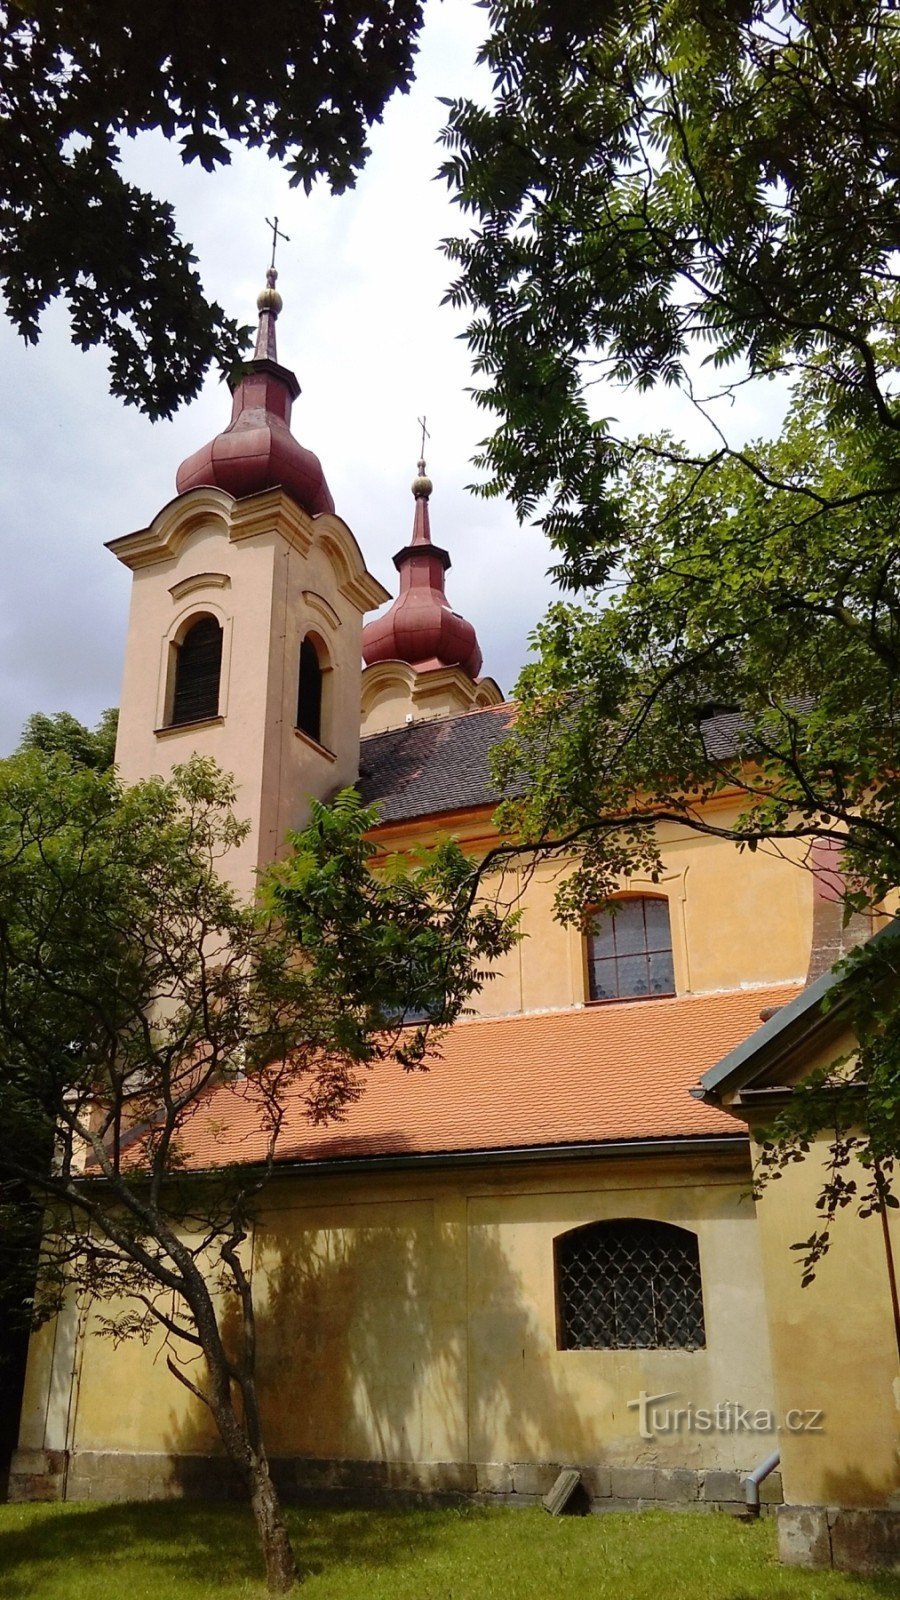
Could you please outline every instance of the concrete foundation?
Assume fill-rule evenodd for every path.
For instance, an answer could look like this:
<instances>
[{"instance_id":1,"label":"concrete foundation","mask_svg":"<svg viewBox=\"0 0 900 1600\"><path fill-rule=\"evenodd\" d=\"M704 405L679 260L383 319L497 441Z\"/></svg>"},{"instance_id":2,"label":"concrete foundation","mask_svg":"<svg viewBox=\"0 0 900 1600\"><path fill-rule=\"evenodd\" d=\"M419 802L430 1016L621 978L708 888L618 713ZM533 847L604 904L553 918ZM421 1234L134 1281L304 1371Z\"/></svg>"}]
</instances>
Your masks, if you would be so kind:
<instances>
[{"instance_id":1,"label":"concrete foundation","mask_svg":"<svg viewBox=\"0 0 900 1600\"><path fill-rule=\"evenodd\" d=\"M865 1573L886 1570L900 1571L900 1510L881 1508L843 1508L823 1506L779 1506L777 1513L779 1556L785 1564L816 1568L828 1568Z\"/></svg>"},{"instance_id":2,"label":"concrete foundation","mask_svg":"<svg viewBox=\"0 0 900 1600\"><path fill-rule=\"evenodd\" d=\"M401 1501L455 1503L467 1499L496 1504L537 1504L552 1487L561 1469L578 1463L520 1462L391 1462L293 1457L272 1459L272 1473L285 1500L294 1503L346 1503L370 1505ZM19 1450L12 1460L9 1499L111 1501L180 1498L215 1500L241 1498L244 1492L235 1471L221 1457L202 1455L129 1454L109 1452L51 1452ZM739 1472L646 1468L611 1468L589 1463L578 1468L593 1511L655 1508L740 1511L744 1506L744 1493ZM775 1473L762 1485L764 1511L781 1501L781 1484Z\"/></svg>"}]
</instances>

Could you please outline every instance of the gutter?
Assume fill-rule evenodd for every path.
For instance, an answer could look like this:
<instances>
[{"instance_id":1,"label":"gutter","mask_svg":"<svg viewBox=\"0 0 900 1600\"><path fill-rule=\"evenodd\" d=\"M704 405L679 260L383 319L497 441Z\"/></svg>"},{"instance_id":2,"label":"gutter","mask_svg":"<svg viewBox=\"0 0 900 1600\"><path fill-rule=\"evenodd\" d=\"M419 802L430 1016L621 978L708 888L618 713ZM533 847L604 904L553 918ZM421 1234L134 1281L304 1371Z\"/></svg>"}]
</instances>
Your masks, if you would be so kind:
<instances>
[{"instance_id":1,"label":"gutter","mask_svg":"<svg viewBox=\"0 0 900 1600\"><path fill-rule=\"evenodd\" d=\"M696 1135L673 1138L609 1141L564 1146L554 1145L506 1147L469 1151L408 1152L360 1157L275 1161L268 1174L271 1179L323 1174L371 1173L413 1170L433 1170L528 1165L540 1162L576 1162L609 1158L644 1158L701 1153L722 1156L746 1150L750 1141L745 1131L733 1134L712 1136ZM182 1169L172 1176L183 1182L196 1178L218 1177L238 1164L249 1175L267 1170L261 1163L234 1164ZM85 1182L106 1183L105 1177L86 1175Z\"/></svg>"},{"instance_id":2,"label":"gutter","mask_svg":"<svg viewBox=\"0 0 900 1600\"><path fill-rule=\"evenodd\" d=\"M312 1172L366 1172L403 1170L452 1169L463 1167L509 1166L550 1161L568 1162L617 1157L651 1158L660 1155L672 1155L701 1150L718 1155L743 1148L747 1141L745 1134L721 1136L690 1136L677 1139L608 1141L580 1145L512 1147L470 1151L411 1153L343 1159L339 1158L293 1162L276 1163L272 1175L297 1176ZM202 1170L210 1174L222 1169L212 1168Z\"/></svg>"}]
</instances>

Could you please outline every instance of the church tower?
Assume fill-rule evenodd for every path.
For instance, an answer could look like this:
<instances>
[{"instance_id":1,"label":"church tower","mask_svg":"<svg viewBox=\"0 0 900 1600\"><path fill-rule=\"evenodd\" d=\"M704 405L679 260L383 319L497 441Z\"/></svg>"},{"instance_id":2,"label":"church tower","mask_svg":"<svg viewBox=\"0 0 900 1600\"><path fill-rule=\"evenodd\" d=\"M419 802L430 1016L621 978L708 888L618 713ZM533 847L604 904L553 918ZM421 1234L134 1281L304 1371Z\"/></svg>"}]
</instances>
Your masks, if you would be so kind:
<instances>
[{"instance_id":1,"label":"church tower","mask_svg":"<svg viewBox=\"0 0 900 1600\"><path fill-rule=\"evenodd\" d=\"M479 677L483 658L473 625L450 607L445 591L445 575L451 564L449 552L431 542L430 499L434 485L425 472L425 459L420 459L412 488L415 504L412 538L393 558L400 577L400 594L387 611L363 629L362 647L365 664L362 692L363 733L367 735L418 720L441 717L502 703L503 696L494 679Z\"/></svg>"},{"instance_id":2,"label":"church tower","mask_svg":"<svg viewBox=\"0 0 900 1600\"><path fill-rule=\"evenodd\" d=\"M274 859L288 831L305 823L310 795L323 800L358 778L362 617L390 597L368 570L352 532L336 514L321 464L290 432L291 408L300 391L295 374L277 361L276 322L282 306L273 267L258 301L259 323L255 352L233 388L232 418L226 429L185 461L177 472L177 495L146 528L112 541L108 547L134 574L116 754L122 780L128 784L153 774L165 775L195 752L214 758L238 783L238 814L251 820L251 833L232 861L230 876L241 893L251 894L257 869Z\"/></svg>"}]
</instances>

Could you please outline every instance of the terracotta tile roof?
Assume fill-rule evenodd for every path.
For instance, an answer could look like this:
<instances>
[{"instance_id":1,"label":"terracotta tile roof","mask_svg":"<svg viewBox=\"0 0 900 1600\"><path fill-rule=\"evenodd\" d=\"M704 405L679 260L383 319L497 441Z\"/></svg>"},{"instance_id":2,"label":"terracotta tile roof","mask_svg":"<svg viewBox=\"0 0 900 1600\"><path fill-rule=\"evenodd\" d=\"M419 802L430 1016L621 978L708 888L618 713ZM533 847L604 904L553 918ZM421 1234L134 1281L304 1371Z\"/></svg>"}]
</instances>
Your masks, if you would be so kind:
<instances>
[{"instance_id":1,"label":"terracotta tile roof","mask_svg":"<svg viewBox=\"0 0 900 1600\"><path fill-rule=\"evenodd\" d=\"M515 713L515 703L410 724L361 739L359 791L366 804L378 802L382 822L410 820L432 814L497 803L500 796L490 779L490 753L506 736ZM724 713L703 721L702 734L709 757L722 760L734 754L743 722L738 714Z\"/></svg>"},{"instance_id":2,"label":"terracotta tile roof","mask_svg":"<svg viewBox=\"0 0 900 1600\"><path fill-rule=\"evenodd\" d=\"M688 1093L699 1077L758 1026L761 1009L788 1003L799 991L798 984L465 1022L453 1028L427 1073L406 1073L396 1064L381 1064L366 1074L366 1090L342 1122L313 1127L299 1102L288 1114L278 1149L279 1161L346 1160L376 1156L463 1152L738 1133L738 1123L725 1112L694 1100ZM251 1085L217 1088L199 1107L182 1140L185 1158L194 1169L260 1158L263 1146Z\"/></svg>"}]
</instances>

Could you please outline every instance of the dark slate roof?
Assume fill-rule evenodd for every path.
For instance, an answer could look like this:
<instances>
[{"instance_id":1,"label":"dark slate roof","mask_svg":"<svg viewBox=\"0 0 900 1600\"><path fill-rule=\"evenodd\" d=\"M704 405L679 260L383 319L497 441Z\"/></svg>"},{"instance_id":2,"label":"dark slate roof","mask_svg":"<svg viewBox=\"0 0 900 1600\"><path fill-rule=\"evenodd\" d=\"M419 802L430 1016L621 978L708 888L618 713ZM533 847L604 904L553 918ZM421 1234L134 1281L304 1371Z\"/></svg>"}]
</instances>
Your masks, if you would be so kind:
<instances>
[{"instance_id":1,"label":"dark slate roof","mask_svg":"<svg viewBox=\"0 0 900 1600\"><path fill-rule=\"evenodd\" d=\"M379 803L381 822L405 821L433 814L498 803L499 796L490 779L489 753L506 737L516 709L512 702L500 706L410 724L364 738L361 742L359 791L365 804ZM701 733L711 760L724 760L733 755L744 724L739 713L719 713L701 722Z\"/></svg>"},{"instance_id":2,"label":"dark slate roof","mask_svg":"<svg viewBox=\"0 0 900 1600\"><path fill-rule=\"evenodd\" d=\"M379 803L381 822L407 820L431 814L497 803L499 797L489 778L489 752L505 738L515 709L508 703L500 706L411 724L364 738L361 743L359 791L365 804Z\"/></svg>"}]
</instances>

